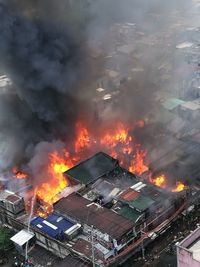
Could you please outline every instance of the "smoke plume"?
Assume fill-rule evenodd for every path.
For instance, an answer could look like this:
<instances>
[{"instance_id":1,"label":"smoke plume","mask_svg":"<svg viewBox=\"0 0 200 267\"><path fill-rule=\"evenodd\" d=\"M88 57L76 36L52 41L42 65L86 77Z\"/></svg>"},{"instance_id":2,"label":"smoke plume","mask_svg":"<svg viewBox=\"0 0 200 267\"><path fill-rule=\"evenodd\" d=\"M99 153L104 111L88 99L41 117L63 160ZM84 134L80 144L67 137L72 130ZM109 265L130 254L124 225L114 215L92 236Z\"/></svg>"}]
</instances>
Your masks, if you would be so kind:
<instances>
[{"instance_id":1,"label":"smoke plume","mask_svg":"<svg viewBox=\"0 0 200 267\"><path fill-rule=\"evenodd\" d=\"M39 168L37 159L45 153L47 144L51 147L51 143L64 147L74 136L74 122L80 117L86 117L94 128L110 120L121 119L133 124L138 119L145 119L146 127L134 132L135 136L149 152L149 161L157 171L171 163L171 159L176 158L173 151L174 147L178 147L178 157L185 153L185 149L177 138L167 130L163 122L160 102L164 96L171 97L180 97L181 89L178 85L189 73L182 54L177 54L176 45L182 41L186 41L187 36L183 33L191 12L191 4L188 0L180 1L167 1L153 0L149 1L133 0L72 1L68 0L57 1L49 0L39 1L11 0L1 1L0 10L0 71L11 79L12 85L6 93L0 95L0 123L1 127L0 146L1 157L0 164L1 169L6 169L13 165L28 162L31 169L38 173ZM116 75L115 84L103 76ZM96 92L97 87L103 87L105 95ZM127 41L123 34L131 28ZM105 101L105 96L111 96L111 101ZM131 51L131 57L125 53L127 49ZM164 163L157 163L160 157ZM170 157L170 152L175 157Z\"/></svg>"}]
</instances>

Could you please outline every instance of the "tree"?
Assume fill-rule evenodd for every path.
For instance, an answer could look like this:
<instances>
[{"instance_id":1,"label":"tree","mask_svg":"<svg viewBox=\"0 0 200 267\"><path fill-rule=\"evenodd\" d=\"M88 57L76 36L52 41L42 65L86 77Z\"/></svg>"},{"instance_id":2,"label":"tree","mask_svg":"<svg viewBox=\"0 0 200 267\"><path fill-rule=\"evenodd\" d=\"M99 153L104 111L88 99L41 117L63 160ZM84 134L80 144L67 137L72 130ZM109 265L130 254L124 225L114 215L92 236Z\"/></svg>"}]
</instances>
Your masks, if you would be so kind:
<instances>
[{"instance_id":1,"label":"tree","mask_svg":"<svg viewBox=\"0 0 200 267\"><path fill-rule=\"evenodd\" d=\"M13 246L12 241L9 239L12 237L13 233L13 231L8 228L4 227L1 227L0 230L0 251L6 251L12 248Z\"/></svg>"}]
</instances>

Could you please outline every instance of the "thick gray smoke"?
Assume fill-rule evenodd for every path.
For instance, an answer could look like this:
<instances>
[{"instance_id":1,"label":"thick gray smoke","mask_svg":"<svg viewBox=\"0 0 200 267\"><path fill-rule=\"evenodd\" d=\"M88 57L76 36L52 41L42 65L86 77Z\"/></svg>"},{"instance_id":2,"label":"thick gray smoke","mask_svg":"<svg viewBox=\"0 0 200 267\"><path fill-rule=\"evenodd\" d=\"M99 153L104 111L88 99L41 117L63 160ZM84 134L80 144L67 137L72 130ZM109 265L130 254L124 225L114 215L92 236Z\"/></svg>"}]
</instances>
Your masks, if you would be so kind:
<instances>
[{"instance_id":1,"label":"thick gray smoke","mask_svg":"<svg viewBox=\"0 0 200 267\"><path fill-rule=\"evenodd\" d=\"M69 138L73 131L73 124L80 109L81 105L78 99L78 94L82 77L84 59L87 53L84 47L84 36L83 32L79 32L69 25L61 22L54 22L42 16L27 17L17 10L15 4L7 6L3 5L0 6L0 45L1 69L11 80L13 84L12 88L5 94L1 94L0 103L1 114L0 117L0 123L2 131L1 146L2 167L7 168L17 156L19 161L28 155L25 154L31 152L31 146L43 140L50 140L53 138Z\"/></svg>"},{"instance_id":2,"label":"thick gray smoke","mask_svg":"<svg viewBox=\"0 0 200 267\"><path fill-rule=\"evenodd\" d=\"M33 149L43 146L44 142L57 144L57 140L64 141L63 145L74 136L74 121L85 113L91 123L94 119L99 123L118 117L131 123L138 119L145 119L147 126L134 133L136 137L148 150L150 156L150 162L158 169L171 162L174 147L178 147L178 153L183 153L183 149L179 141L164 126L160 105L156 101L164 96L179 97L180 91L179 84L184 77L187 70L183 63L183 56L176 53L176 45L182 41L186 41L186 36L182 33L189 17L191 4L189 0L178 1L144 0L112 0L78 1L64 0L60 1L46 0L42 1L9 0L1 2L0 11L0 69L3 74L7 74L13 82L11 90L0 96L0 123L2 131L0 147L1 157L0 166L6 169L14 163L18 164L23 163L25 159L30 162L29 166L37 172L35 161L29 160L33 157L39 159L42 149ZM97 87L103 87L106 96L111 96L111 100L106 102L96 91ZM122 34L131 28L131 35L127 40ZM117 76L114 84L103 76ZM159 158L163 159L164 164L158 163ZM127 49L132 52L127 53Z\"/></svg>"}]
</instances>

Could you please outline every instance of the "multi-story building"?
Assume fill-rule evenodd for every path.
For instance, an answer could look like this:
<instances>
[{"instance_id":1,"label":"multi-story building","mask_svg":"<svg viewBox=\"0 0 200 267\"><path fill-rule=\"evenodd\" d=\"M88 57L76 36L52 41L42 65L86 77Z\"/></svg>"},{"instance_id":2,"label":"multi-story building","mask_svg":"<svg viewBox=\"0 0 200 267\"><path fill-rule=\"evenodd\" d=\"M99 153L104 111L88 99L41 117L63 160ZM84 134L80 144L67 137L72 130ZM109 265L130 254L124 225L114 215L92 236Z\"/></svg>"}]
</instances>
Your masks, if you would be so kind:
<instances>
[{"instance_id":1,"label":"multi-story building","mask_svg":"<svg viewBox=\"0 0 200 267\"><path fill-rule=\"evenodd\" d=\"M176 244L177 248L177 267L200 267L200 228L198 228L194 231L182 241L181 242Z\"/></svg>"},{"instance_id":2,"label":"multi-story building","mask_svg":"<svg viewBox=\"0 0 200 267\"><path fill-rule=\"evenodd\" d=\"M61 198L54 205L54 211L44 218L39 216L30 219L30 217L26 212L23 198L8 191L2 191L0 195L0 221L19 232L11 238L16 247L24 254L27 247L27 241L32 247L36 244L50 251L61 258L71 260L74 256L89 264L95 261L96 266L116 266L121 262L123 262L162 233L185 207L185 191L177 193L170 192L158 187L144 179L133 174L121 167L118 161L104 153L100 152L67 171L65 174L68 180L70 180L76 190L72 190L70 195ZM27 235L26 229L30 222L30 230Z\"/></svg>"}]
</instances>

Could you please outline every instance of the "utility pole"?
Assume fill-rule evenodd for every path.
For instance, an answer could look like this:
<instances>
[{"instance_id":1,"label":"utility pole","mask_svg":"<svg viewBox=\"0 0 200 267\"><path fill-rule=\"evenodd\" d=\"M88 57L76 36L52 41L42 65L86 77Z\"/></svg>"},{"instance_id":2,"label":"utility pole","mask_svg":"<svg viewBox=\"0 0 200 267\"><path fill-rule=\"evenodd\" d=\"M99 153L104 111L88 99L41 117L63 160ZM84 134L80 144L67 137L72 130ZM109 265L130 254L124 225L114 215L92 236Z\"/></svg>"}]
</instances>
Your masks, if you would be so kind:
<instances>
[{"instance_id":1,"label":"utility pole","mask_svg":"<svg viewBox=\"0 0 200 267\"><path fill-rule=\"evenodd\" d=\"M145 252L143 240L142 241L142 257L145 261Z\"/></svg>"},{"instance_id":2,"label":"utility pole","mask_svg":"<svg viewBox=\"0 0 200 267\"><path fill-rule=\"evenodd\" d=\"M141 243L142 251L142 257L145 261L145 252L144 243L144 239L142 239L142 245ZM146 234L141 228L141 232L143 235L147 235Z\"/></svg>"},{"instance_id":3,"label":"utility pole","mask_svg":"<svg viewBox=\"0 0 200 267\"><path fill-rule=\"evenodd\" d=\"M91 239L92 253L92 259L93 267L95 267L95 253L94 242L93 229L93 225L91 226L92 228L91 235Z\"/></svg>"}]
</instances>

